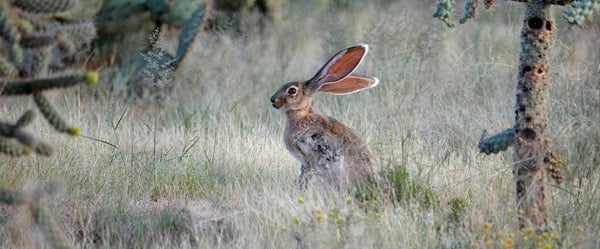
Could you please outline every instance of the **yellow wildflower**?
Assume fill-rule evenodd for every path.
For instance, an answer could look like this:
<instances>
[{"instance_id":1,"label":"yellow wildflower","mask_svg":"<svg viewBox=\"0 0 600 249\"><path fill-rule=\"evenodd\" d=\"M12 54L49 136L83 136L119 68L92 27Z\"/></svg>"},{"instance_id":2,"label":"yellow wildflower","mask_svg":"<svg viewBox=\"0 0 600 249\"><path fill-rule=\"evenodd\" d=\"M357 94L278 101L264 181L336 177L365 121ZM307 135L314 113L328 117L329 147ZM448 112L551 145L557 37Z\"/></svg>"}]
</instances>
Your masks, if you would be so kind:
<instances>
[{"instance_id":1,"label":"yellow wildflower","mask_svg":"<svg viewBox=\"0 0 600 249\"><path fill-rule=\"evenodd\" d=\"M522 232L527 235L529 235L533 233L535 229L533 226L530 226L523 228Z\"/></svg>"},{"instance_id":2,"label":"yellow wildflower","mask_svg":"<svg viewBox=\"0 0 600 249\"><path fill-rule=\"evenodd\" d=\"M513 248L514 246L514 240L511 238L506 238L501 241L501 246L504 248Z\"/></svg>"},{"instance_id":3,"label":"yellow wildflower","mask_svg":"<svg viewBox=\"0 0 600 249\"><path fill-rule=\"evenodd\" d=\"M549 240L547 239L551 238L551 236L549 232L543 232L542 235L544 239Z\"/></svg>"},{"instance_id":4,"label":"yellow wildflower","mask_svg":"<svg viewBox=\"0 0 600 249\"><path fill-rule=\"evenodd\" d=\"M344 220L342 217L337 217L336 220L336 224L340 225L343 224Z\"/></svg>"},{"instance_id":5,"label":"yellow wildflower","mask_svg":"<svg viewBox=\"0 0 600 249\"><path fill-rule=\"evenodd\" d=\"M298 199L298 203L300 204L304 204L305 203L305 199L303 197L299 197Z\"/></svg>"},{"instance_id":6,"label":"yellow wildflower","mask_svg":"<svg viewBox=\"0 0 600 249\"><path fill-rule=\"evenodd\" d=\"M509 215L513 215L514 213L514 209L512 208L508 208L507 211L508 216Z\"/></svg>"},{"instance_id":7,"label":"yellow wildflower","mask_svg":"<svg viewBox=\"0 0 600 249\"><path fill-rule=\"evenodd\" d=\"M301 221L299 217L297 216L293 216L292 220L293 218L293 223L296 224L300 224L300 220Z\"/></svg>"},{"instance_id":8,"label":"yellow wildflower","mask_svg":"<svg viewBox=\"0 0 600 249\"><path fill-rule=\"evenodd\" d=\"M490 222L485 222L483 225L485 231L489 231L491 229L492 225Z\"/></svg>"},{"instance_id":9,"label":"yellow wildflower","mask_svg":"<svg viewBox=\"0 0 600 249\"><path fill-rule=\"evenodd\" d=\"M322 211L321 210L317 210L316 212L316 216L315 216L317 221L322 221L324 217L324 215Z\"/></svg>"}]
</instances>

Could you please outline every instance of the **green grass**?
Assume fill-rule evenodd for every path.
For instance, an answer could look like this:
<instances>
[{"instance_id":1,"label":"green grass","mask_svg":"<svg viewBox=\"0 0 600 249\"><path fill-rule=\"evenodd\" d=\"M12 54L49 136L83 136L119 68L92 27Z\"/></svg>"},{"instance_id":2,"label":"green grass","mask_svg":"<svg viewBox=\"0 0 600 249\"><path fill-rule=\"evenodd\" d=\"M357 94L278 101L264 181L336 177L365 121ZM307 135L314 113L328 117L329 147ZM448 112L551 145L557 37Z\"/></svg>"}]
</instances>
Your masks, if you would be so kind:
<instances>
[{"instance_id":1,"label":"green grass","mask_svg":"<svg viewBox=\"0 0 600 249\"><path fill-rule=\"evenodd\" d=\"M488 156L478 153L477 144L483 129L495 134L513 124L520 9L517 4L497 3L493 12L480 12L475 21L450 29L430 16L435 6L401 1L388 4L369 5L359 9L332 11L317 8L291 13L259 33L254 16L246 17L244 36L202 34L176 75L171 90L160 103L151 101L143 107L131 104L108 89L122 87L124 79L113 74L114 67L101 71L99 85L92 91L85 87L59 91L50 95L69 123L80 125L82 134L105 142L57 134L40 117L31 126L56 147L52 157L0 158L0 186L20 188L27 182L44 182L61 178L66 184L66 192L47 199L54 216L77 248L294 248L470 248L474 242L481 248L503 248L517 228L510 151ZM371 52L357 73L379 77L382 83L374 89L347 96L316 96L317 108L354 128L370 144L378 172L402 165L410 179L401 187L418 194L431 192L440 203L430 208L417 200L407 203L387 198L372 202L310 190L301 193L295 186L300 166L287 154L282 141L284 115L271 107L268 99L282 83L310 78L324 61L339 49L363 42L371 45ZM565 21L557 19L556 39L551 60L548 128L545 132L560 151L566 178L560 187L548 181L546 189L550 233L545 237L530 236L526 243L568 248L597 248L600 223L600 173L600 94L597 41L599 32L569 29ZM19 208L0 207L0 248L33 247L45 242L29 226L30 222ZM13 120L33 103L28 99L4 100L0 110L3 120ZM575 49L577 39L589 39L584 61ZM165 47L173 47L174 41L166 40ZM464 212L455 208L464 204Z\"/></svg>"}]
</instances>

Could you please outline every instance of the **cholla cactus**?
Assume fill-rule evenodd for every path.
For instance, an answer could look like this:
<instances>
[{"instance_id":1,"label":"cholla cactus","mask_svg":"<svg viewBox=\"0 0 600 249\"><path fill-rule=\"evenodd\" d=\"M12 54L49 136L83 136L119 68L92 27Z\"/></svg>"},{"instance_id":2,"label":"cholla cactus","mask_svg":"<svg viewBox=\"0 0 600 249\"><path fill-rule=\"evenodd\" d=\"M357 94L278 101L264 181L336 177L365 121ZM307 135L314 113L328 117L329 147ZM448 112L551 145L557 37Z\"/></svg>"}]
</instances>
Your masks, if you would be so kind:
<instances>
[{"instance_id":1,"label":"cholla cactus","mask_svg":"<svg viewBox=\"0 0 600 249\"><path fill-rule=\"evenodd\" d=\"M600 13L600 0L541 0L542 4L553 5L565 5L570 4L570 8L565 9L562 16L570 23L576 25L583 25L587 21L592 20L593 14L596 13ZM437 8L433 16L445 22L450 27L454 27L454 23L450 19L451 13L453 9L453 0L437 0ZM464 0L464 13L459 22L464 23L469 19L475 18L476 9L479 4L479 0ZM485 9L490 9L495 4L496 0L484 0ZM508 0L506 1L522 2L526 3L535 1L529 0Z\"/></svg>"},{"instance_id":2,"label":"cholla cactus","mask_svg":"<svg viewBox=\"0 0 600 249\"><path fill-rule=\"evenodd\" d=\"M477 7L479 6L479 0L466 0L464 4L464 13L459 22L459 23L463 24L464 23L469 19L471 19L475 17Z\"/></svg>"},{"instance_id":3,"label":"cholla cactus","mask_svg":"<svg viewBox=\"0 0 600 249\"><path fill-rule=\"evenodd\" d=\"M489 9L494 5L495 1L496 0L485 0L485 8L488 9Z\"/></svg>"},{"instance_id":4,"label":"cholla cactus","mask_svg":"<svg viewBox=\"0 0 600 249\"><path fill-rule=\"evenodd\" d=\"M600 9L600 0L511 0L526 4L523 20L523 26L520 36L521 44L517 77L515 117L515 126L490 137L482 136L479 145L480 152L487 154L496 153L513 147L513 170L516 188L518 211L524 214L519 216L520 227L535 226L539 229L545 229L546 224L543 168L559 185L564 178L561 166L561 161L556 150L544 134L547 121L546 104L549 69L547 57L551 49L555 23L552 19L551 10L552 5L571 5L563 12L563 16L571 24L581 25ZM438 0L438 8L434 15L442 20L449 26L453 26L449 19L452 8L452 0ZM465 13L459 22L462 23L474 17L479 0L465 0ZM495 1L491 0L485 0L486 9L491 8Z\"/></svg>"},{"instance_id":5,"label":"cholla cactus","mask_svg":"<svg viewBox=\"0 0 600 249\"><path fill-rule=\"evenodd\" d=\"M579 25L583 25L586 20L591 20L594 13L598 13L600 10L600 0L581 0L577 1L571 2L571 8L567 9L563 12L563 16L569 23Z\"/></svg>"},{"instance_id":6,"label":"cholla cactus","mask_svg":"<svg viewBox=\"0 0 600 249\"><path fill-rule=\"evenodd\" d=\"M54 17L62 15L68 17L71 10L82 3L77 0L15 0L15 1L0 1L0 36L8 45L2 49L0 56L0 97L8 97L18 95L32 95L39 110L45 118L57 131L73 135L79 135L79 128L67 124L61 117L42 92L53 89L70 87L80 83L94 84L99 80L96 71L85 72L69 70L49 76L49 71L61 71L68 67L75 55L79 51L95 37L96 31L90 16L85 20L76 19L71 21ZM15 124L0 122L0 152L14 156L28 155L32 152L42 155L50 155L52 150L50 145L45 143L24 128L30 123L34 116L31 110L24 113Z\"/></svg>"},{"instance_id":7,"label":"cholla cactus","mask_svg":"<svg viewBox=\"0 0 600 249\"><path fill-rule=\"evenodd\" d=\"M449 27L454 27L454 25L451 21L450 19L451 13L453 7L452 0L437 0L437 8L433 15L433 17L439 18L441 20Z\"/></svg>"},{"instance_id":8,"label":"cholla cactus","mask_svg":"<svg viewBox=\"0 0 600 249\"><path fill-rule=\"evenodd\" d=\"M72 243L67 238L58 225L46 206L45 196L57 192L60 188L59 183L55 182L51 182L43 186L36 186L29 190L23 191L0 187L0 203L15 206L25 206L28 210L36 226L40 229L46 240L51 248L67 249L73 247Z\"/></svg>"},{"instance_id":9,"label":"cholla cactus","mask_svg":"<svg viewBox=\"0 0 600 249\"><path fill-rule=\"evenodd\" d=\"M509 128L495 135L490 137L486 137L488 132L484 131L483 133L478 146L481 153L485 153L487 155L492 154L496 154L507 149L513 145L514 143L515 130L513 128Z\"/></svg>"}]
</instances>

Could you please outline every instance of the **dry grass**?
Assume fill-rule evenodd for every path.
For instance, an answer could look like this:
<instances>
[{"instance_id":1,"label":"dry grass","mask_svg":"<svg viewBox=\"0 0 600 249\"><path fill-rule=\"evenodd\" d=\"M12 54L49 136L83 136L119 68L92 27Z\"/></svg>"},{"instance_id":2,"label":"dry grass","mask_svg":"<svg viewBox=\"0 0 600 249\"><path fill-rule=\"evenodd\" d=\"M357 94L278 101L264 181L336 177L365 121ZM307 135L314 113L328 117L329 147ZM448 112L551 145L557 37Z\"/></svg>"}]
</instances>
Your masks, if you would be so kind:
<instances>
[{"instance_id":1,"label":"dry grass","mask_svg":"<svg viewBox=\"0 0 600 249\"><path fill-rule=\"evenodd\" d=\"M260 33L255 26L255 16L246 17L247 30L241 35L202 35L177 74L172 90L164 101L143 107L131 105L107 89L123 84L123 78L113 75L114 69L103 71L103 86L96 90L76 89L55 93L55 102L65 111L65 119L82 127L84 135L107 142L60 136L39 120L34 125L56 148L53 157L0 158L0 185L19 188L27 179L42 182L52 179L63 179L67 186L66 194L49 201L67 235L77 247L122 248L190 248L469 248L474 242L481 248L501 248L508 245L516 225L510 153L488 156L477 153L477 142L484 128L492 133L512 126L520 9L516 4L498 3L493 12L480 12L476 21L450 29L431 17L432 5L399 1L388 5L371 5L355 10L331 11L316 8L292 13ZM270 107L269 97L284 82L309 78L326 58L341 48L361 42L371 44L371 52L358 73L380 77L382 83L374 89L348 96L317 96L318 108L357 130L369 143L379 170L398 165L406 166L412 180L430 188L439 198L439 208L426 208L417 204L401 205L393 200L383 200L367 211L359 200L312 191L298 192L294 185L300 167L285 151L282 140L283 114ZM597 25L588 30L569 30L563 20L557 20L558 31L551 62L548 136L559 149L566 172L565 184L558 186L548 183L546 190L550 231L548 235L518 243L549 243L555 247L598 248L599 207L600 119L599 48L593 46L598 39ZM0 247L22 247L30 237L15 235L28 230L25 219L11 216L19 210L9 209L0 213ZM31 105L27 99L3 101L0 112L7 119L15 119L17 114ZM452 198L464 199L467 207L458 225L448 221ZM588 49L583 55L574 48L576 39L587 39ZM173 47L172 41L166 41L165 47Z\"/></svg>"}]
</instances>

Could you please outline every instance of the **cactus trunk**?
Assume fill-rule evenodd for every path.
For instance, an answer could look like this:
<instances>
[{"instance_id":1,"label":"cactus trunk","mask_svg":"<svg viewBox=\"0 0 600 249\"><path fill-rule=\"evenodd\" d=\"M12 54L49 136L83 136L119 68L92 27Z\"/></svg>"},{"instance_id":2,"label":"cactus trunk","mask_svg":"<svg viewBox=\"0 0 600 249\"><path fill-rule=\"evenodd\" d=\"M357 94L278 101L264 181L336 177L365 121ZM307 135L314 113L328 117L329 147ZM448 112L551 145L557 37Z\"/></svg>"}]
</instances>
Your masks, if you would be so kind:
<instances>
[{"instance_id":1,"label":"cactus trunk","mask_svg":"<svg viewBox=\"0 0 600 249\"><path fill-rule=\"evenodd\" d=\"M516 184L517 204L519 212L519 227L533 226L541 230L546 227L544 184L544 158L548 145L544 135L547 120L546 103L548 83L548 62L547 57L551 46L554 23L551 16L551 4L545 4L543 0L533 0L527 2L522 26L518 72L518 82L516 91L515 124L514 128L516 132L513 156L514 165L513 172Z\"/></svg>"}]
</instances>

